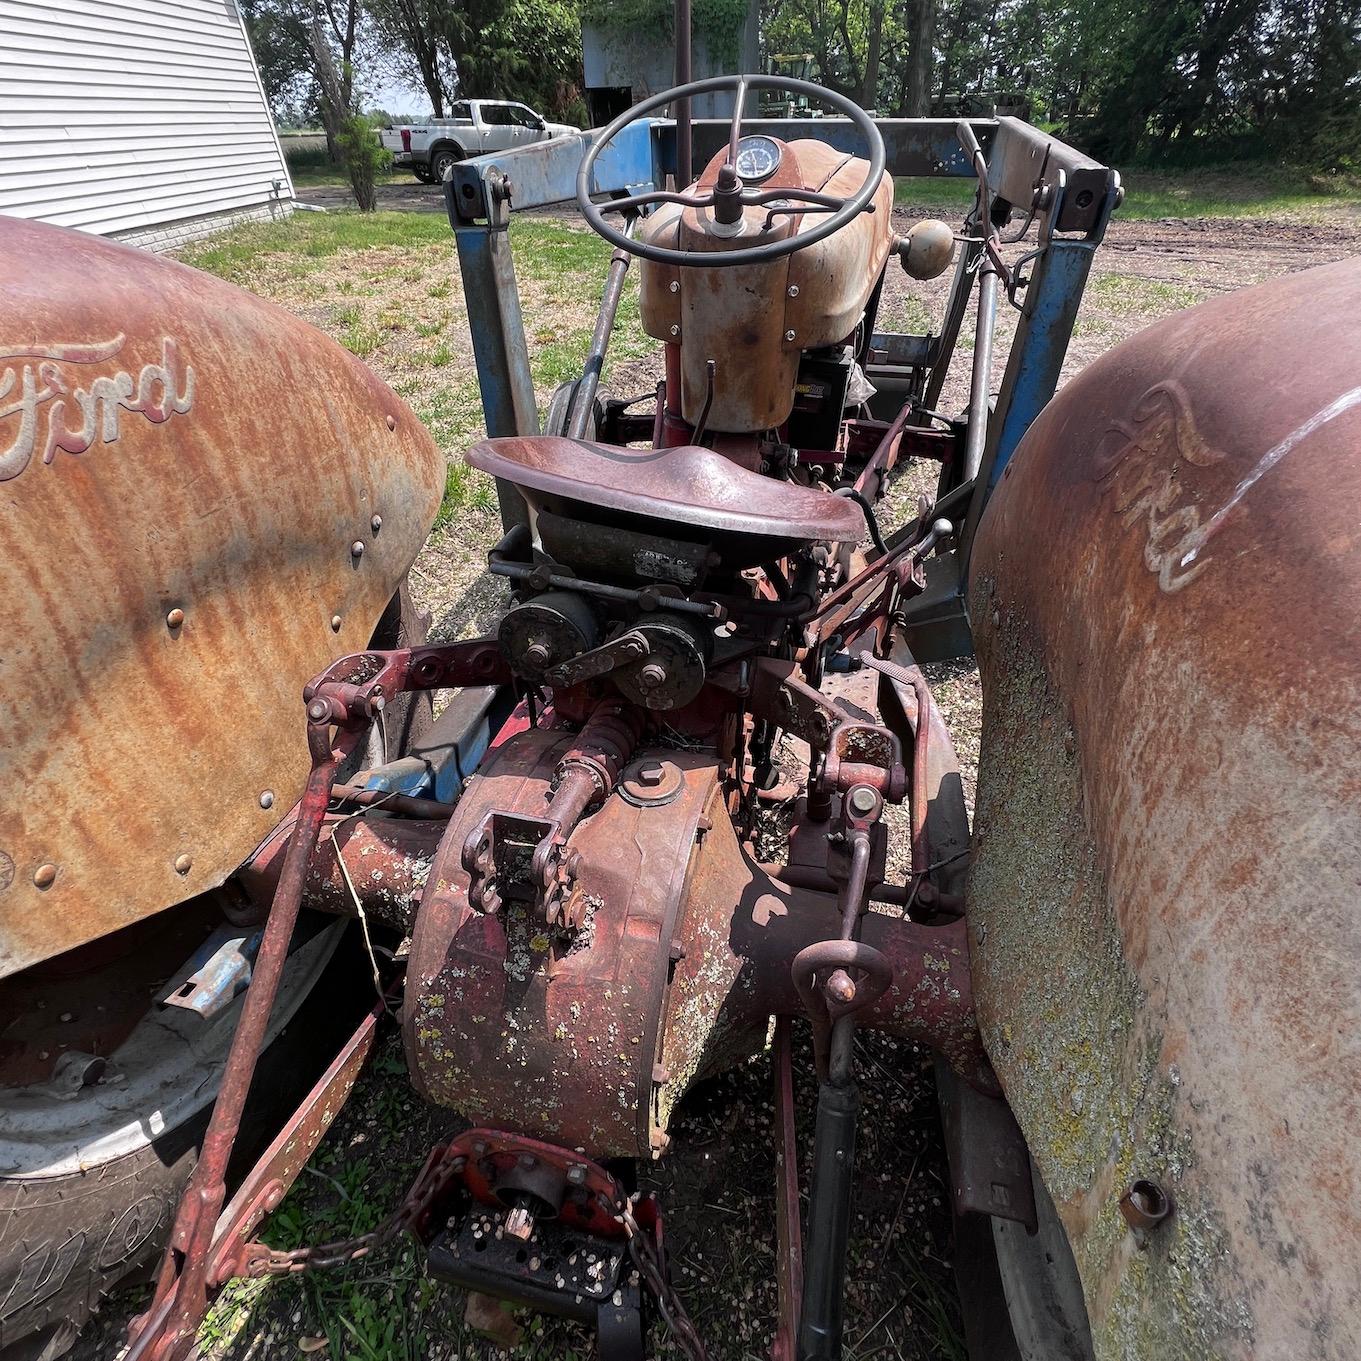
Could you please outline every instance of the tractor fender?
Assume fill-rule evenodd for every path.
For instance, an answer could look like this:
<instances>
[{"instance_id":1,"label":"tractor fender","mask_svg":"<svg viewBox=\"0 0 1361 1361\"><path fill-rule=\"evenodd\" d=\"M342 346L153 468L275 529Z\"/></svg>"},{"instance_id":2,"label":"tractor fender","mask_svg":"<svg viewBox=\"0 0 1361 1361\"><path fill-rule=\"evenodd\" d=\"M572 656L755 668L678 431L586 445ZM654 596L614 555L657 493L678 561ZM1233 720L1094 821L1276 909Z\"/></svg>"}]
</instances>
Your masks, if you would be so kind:
<instances>
[{"instance_id":1,"label":"tractor fender","mask_svg":"<svg viewBox=\"0 0 1361 1361\"><path fill-rule=\"evenodd\" d=\"M300 691L308 679L344 653L364 650L419 549L441 501L444 459L413 413L368 369L331 340L280 308L180 263L84 233L0 216L0 289L6 300L0 354L0 500L5 546L0 565L4 636L0 651L0 776L12 794L0 807L0 977L119 929L223 883L299 796L309 766Z\"/></svg>"},{"instance_id":2,"label":"tractor fender","mask_svg":"<svg viewBox=\"0 0 1361 1361\"><path fill-rule=\"evenodd\" d=\"M984 1042L1072 1244L1100 1358L1351 1358L1361 1354L1361 692L1361 258L1289 276L1188 309L1118 346L1072 381L1044 410L1019 447L982 519L970 569L969 606L984 687L984 722L969 906L974 987ZM1164 1192L1172 1213L1157 1224L1121 1211L1121 1197L1140 1179Z\"/></svg>"}]
</instances>

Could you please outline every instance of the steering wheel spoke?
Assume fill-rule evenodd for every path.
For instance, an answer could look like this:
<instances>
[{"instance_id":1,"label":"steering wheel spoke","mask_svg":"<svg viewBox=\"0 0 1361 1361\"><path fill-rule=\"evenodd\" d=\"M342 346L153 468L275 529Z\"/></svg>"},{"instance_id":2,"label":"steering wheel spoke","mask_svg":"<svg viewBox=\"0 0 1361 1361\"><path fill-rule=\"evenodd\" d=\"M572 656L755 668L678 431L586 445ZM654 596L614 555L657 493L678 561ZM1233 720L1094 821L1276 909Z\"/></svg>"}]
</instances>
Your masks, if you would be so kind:
<instances>
[{"instance_id":1,"label":"steering wheel spoke","mask_svg":"<svg viewBox=\"0 0 1361 1361\"><path fill-rule=\"evenodd\" d=\"M712 197L692 196L670 191L653 191L610 200L609 202L598 205L599 211L603 214L635 211L640 208L662 203L675 203L689 207L702 208L712 206Z\"/></svg>"},{"instance_id":2,"label":"steering wheel spoke","mask_svg":"<svg viewBox=\"0 0 1361 1361\"><path fill-rule=\"evenodd\" d=\"M660 92L637 105L609 124L592 143L577 174L577 201L584 218L599 235L630 254L671 266L733 267L771 262L830 237L862 212L874 211L873 199L883 178L886 157L882 138L872 118L849 99L810 82L764 75L733 75L697 81ZM845 198L800 188L747 189L736 176L736 163L744 120L742 108L749 90L784 89L827 104L848 117L866 141L869 153L867 174L854 193ZM638 194L597 206L591 199L592 174L599 155L625 127L657 109L702 95L730 90L735 98L729 133L727 155L717 192L694 194L660 191ZM687 207L711 209L724 219L747 207L770 207L759 233L766 234L779 214L804 212L827 215L822 222L778 239L733 249L695 251L667 248L627 236L606 220L606 214L632 211L658 203L677 203Z\"/></svg>"}]
</instances>

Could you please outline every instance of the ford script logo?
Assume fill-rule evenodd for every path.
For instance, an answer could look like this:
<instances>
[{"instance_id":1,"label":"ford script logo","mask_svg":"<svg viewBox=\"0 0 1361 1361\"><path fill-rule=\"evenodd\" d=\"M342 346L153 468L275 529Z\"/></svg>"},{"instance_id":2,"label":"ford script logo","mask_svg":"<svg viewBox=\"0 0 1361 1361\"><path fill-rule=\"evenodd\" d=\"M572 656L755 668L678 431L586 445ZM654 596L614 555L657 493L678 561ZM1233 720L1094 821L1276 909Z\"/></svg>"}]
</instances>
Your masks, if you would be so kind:
<instances>
[{"instance_id":1,"label":"ford script logo","mask_svg":"<svg viewBox=\"0 0 1361 1361\"><path fill-rule=\"evenodd\" d=\"M132 412L157 425L192 408L195 370L181 362L174 338L163 337L160 362L143 364L135 377L129 369L121 368L111 373L93 374L88 367L117 359L126 341L121 333L110 341L92 344L58 344L47 346L0 347L0 482L20 475L37 456L50 465L59 451L74 455L83 454L96 444L114 444L121 435L121 412Z\"/></svg>"}]
</instances>

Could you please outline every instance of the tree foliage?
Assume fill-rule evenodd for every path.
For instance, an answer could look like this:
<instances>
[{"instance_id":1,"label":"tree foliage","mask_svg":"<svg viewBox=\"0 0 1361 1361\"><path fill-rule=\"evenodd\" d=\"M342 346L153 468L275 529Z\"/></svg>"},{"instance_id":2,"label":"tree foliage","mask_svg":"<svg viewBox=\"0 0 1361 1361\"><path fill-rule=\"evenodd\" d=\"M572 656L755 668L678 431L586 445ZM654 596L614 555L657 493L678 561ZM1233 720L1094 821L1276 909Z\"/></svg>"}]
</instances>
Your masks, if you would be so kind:
<instances>
[{"instance_id":1,"label":"tree foliage","mask_svg":"<svg viewBox=\"0 0 1361 1361\"><path fill-rule=\"evenodd\" d=\"M767 0L762 39L767 53L812 53L816 79L884 114L949 113L1019 107L1102 155L1117 158L1201 159L1232 154L1276 154L1335 168L1361 170L1361 0L1162 0L1138 5L1124 0Z\"/></svg>"},{"instance_id":2,"label":"tree foliage","mask_svg":"<svg viewBox=\"0 0 1361 1361\"><path fill-rule=\"evenodd\" d=\"M377 32L385 39L402 70L423 85L438 116L454 98L496 97L520 100L551 116L570 111L579 97L582 58L579 14L572 0L366 0Z\"/></svg>"}]
</instances>

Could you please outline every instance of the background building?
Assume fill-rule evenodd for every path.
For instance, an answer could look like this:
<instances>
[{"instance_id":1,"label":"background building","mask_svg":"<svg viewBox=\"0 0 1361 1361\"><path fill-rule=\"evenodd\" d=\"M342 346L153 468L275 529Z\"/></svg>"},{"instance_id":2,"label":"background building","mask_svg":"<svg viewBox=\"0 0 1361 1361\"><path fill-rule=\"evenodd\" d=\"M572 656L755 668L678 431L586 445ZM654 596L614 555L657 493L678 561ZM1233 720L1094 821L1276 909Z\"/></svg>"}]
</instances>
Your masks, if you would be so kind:
<instances>
[{"instance_id":1,"label":"background building","mask_svg":"<svg viewBox=\"0 0 1361 1361\"><path fill-rule=\"evenodd\" d=\"M242 219L278 216L291 211L293 188L235 0L0 0L0 212L109 235L164 249Z\"/></svg>"},{"instance_id":2,"label":"background building","mask_svg":"<svg viewBox=\"0 0 1361 1361\"><path fill-rule=\"evenodd\" d=\"M590 127L601 127L639 101L674 85L674 48L669 29L663 35L654 28L625 29L614 27L605 30L583 17L582 28L584 79ZM736 53L713 56L698 23L695 27L692 46L692 80L759 70L759 7L756 0L750 0ZM692 118L730 117L732 110L731 94L706 95L692 101Z\"/></svg>"}]
</instances>

